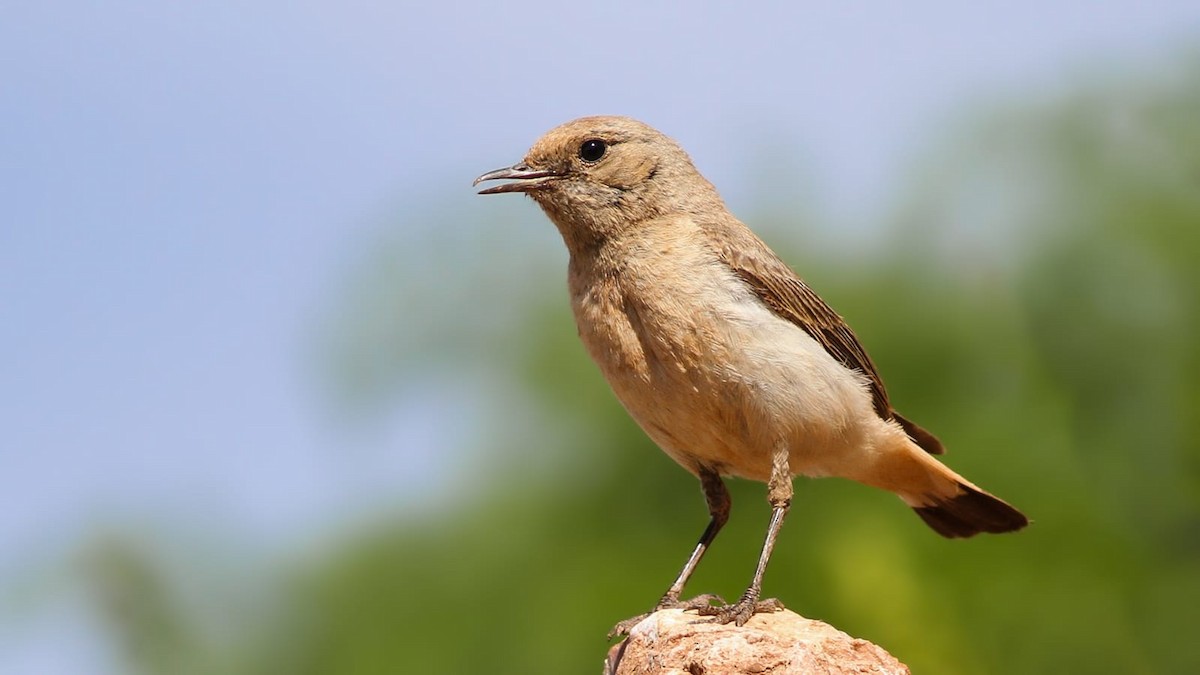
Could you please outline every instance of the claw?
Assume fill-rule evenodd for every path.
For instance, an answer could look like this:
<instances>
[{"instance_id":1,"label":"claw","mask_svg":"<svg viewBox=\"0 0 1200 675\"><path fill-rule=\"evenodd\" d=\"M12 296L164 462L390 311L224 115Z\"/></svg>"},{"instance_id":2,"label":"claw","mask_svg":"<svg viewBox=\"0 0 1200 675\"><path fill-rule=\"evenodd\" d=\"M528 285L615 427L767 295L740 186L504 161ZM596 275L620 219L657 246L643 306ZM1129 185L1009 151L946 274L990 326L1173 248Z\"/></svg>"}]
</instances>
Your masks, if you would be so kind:
<instances>
[{"instance_id":1,"label":"claw","mask_svg":"<svg viewBox=\"0 0 1200 675\"><path fill-rule=\"evenodd\" d=\"M664 599L656 606L655 611L666 609L696 610L701 611L705 608L712 607L714 602L721 606L725 604L723 598L715 594L705 593L684 601Z\"/></svg>"},{"instance_id":2,"label":"claw","mask_svg":"<svg viewBox=\"0 0 1200 675\"><path fill-rule=\"evenodd\" d=\"M784 606L782 602L775 598L760 600L754 597L743 596L738 602L731 605L713 606L698 609L701 616L713 616L711 623L724 624L733 623L737 626L743 626L754 614L763 613L769 613L783 610Z\"/></svg>"},{"instance_id":3,"label":"claw","mask_svg":"<svg viewBox=\"0 0 1200 675\"><path fill-rule=\"evenodd\" d=\"M687 600L681 601L668 597L664 597L655 608L654 612L669 609L694 610L704 615L708 609L720 609L711 604L715 602L724 607L725 602L720 596L713 594L702 594ZM608 633L607 640L611 642L614 638L626 636L639 623L650 616L653 612L648 612L624 620L616 624Z\"/></svg>"},{"instance_id":4,"label":"claw","mask_svg":"<svg viewBox=\"0 0 1200 675\"><path fill-rule=\"evenodd\" d=\"M607 640L611 641L615 638L627 636L632 629L635 626L650 615L650 613L645 613L624 620L614 625L607 635Z\"/></svg>"}]
</instances>

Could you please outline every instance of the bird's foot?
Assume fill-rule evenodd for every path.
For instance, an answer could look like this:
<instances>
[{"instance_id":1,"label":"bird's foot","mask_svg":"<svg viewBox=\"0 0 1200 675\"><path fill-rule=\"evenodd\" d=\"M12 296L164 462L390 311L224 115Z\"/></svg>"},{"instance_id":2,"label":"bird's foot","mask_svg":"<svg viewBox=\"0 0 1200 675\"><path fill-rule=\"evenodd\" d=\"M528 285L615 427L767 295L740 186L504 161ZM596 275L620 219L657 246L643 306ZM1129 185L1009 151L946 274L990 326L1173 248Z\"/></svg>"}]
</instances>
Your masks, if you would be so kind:
<instances>
[{"instance_id":1,"label":"bird's foot","mask_svg":"<svg viewBox=\"0 0 1200 675\"><path fill-rule=\"evenodd\" d=\"M714 594L702 594L687 600L679 600L668 595L663 597L652 612L644 613L619 622L610 630L607 636L608 640L628 635L630 631L635 626L654 612L666 609L696 610L703 615L706 609L713 609L720 608L711 604L715 602L722 606L726 605L721 597Z\"/></svg>"},{"instance_id":2,"label":"bird's foot","mask_svg":"<svg viewBox=\"0 0 1200 675\"><path fill-rule=\"evenodd\" d=\"M723 624L732 623L740 627L746 623L756 613L769 613L784 610L783 602L775 598L759 599L757 593L753 594L748 592L736 603L729 605L710 606L699 608L699 614L703 616L713 616L711 623Z\"/></svg>"}]
</instances>

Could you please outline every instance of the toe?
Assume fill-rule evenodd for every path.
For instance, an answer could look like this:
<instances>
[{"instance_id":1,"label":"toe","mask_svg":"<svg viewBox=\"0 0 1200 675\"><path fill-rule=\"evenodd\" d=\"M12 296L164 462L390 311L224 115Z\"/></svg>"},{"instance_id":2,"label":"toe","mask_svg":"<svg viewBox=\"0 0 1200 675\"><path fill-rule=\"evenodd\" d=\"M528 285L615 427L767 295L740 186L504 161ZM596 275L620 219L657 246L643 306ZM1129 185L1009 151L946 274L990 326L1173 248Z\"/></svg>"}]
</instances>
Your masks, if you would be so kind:
<instances>
[{"instance_id":1,"label":"toe","mask_svg":"<svg viewBox=\"0 0 1200 675\"><path fill-rule=\"evenodd\" d=\"M669 609L696 610L701 611L706 608L712 607L715 602L718 605L724 605L725 601L720 596L713 594L702 594L684 601L677 601L669 605L664 606L660 605L657 609Z\"/></svg>"},{"instance_id":2,"label":"toe","mask_svg":"<svg viewBox=\"0 0 1200 675\"><path fill-rule=\"evenodd\" d=\"M703 616L713 616L712 623L724 624L733 623L738 626L744 625L755 613L770 613L784 609L783 604L778 599L772 598L760 601L752 597L744 597L736 603L731 605L711 606L698 608L698 613Z\"/></svg>"},{"instance_id":3,"label":"toe","mask_svg":"<svg viewBox=\"0 0 1200 675\"><path fill-rule=\"evenodd\" d=\"M668 596L663 598L654 609L655 612L667 609L694 610L704 616L713 615L732 606L726 605L724 600L719 596L714 594L702 594L683 601ZM626 636L635 626L654 612L637 615L618 623L608 632L607 639L610 641L618 637ZM725 619L720 623L727 623L733 619ZM749 614L754 614L753 609Z\"/></svg>"},{"instance_id":4,"label":"toe","mask_svg":"<svg viewBox=\"0 0 1200 675\"><path fill-rule=\"evenodd\" d=\"M626 619L618 623L611 629L607 635L607 640L612 641L614 638L627 636L636 625L649 616L648 613Z\"/></svg>"}]
</instances>

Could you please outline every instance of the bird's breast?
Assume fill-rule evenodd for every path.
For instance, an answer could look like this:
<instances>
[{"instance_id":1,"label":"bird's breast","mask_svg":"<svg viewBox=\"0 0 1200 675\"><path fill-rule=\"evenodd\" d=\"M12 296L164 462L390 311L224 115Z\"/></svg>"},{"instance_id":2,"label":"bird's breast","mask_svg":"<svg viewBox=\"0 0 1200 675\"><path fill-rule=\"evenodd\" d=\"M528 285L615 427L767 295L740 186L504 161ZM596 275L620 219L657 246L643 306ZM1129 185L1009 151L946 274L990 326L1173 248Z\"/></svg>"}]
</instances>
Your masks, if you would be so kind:
<instances>
[{"instance_id":1,"label":"bird's breast","mask_svg":"<svg viewBox=\"0 0 1200 675\"><path fill-rule=\"evenodd\" d=\"M808 440L820 445L845 432L844 428L869 402L861 381L834 359L802 329L773 313L720 261L677 250L646 263L614 267L599 274L571 274L572 301L581 339L622 403L639 424L675 460L693 470L700 464L716 467L725 472L763 480L769 473L770 450L779 444Z\"/></svg>"}]
</instances>

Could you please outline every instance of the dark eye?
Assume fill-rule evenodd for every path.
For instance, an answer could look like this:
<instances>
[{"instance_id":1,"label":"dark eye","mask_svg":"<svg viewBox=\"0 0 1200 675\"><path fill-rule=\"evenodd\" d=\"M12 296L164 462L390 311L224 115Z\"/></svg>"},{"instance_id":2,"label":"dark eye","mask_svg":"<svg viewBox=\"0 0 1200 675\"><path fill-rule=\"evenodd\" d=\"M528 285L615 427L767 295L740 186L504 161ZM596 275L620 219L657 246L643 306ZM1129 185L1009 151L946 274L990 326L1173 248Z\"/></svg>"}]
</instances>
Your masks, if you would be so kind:
<instances>
[{"instance_id":1,"label":"dark eye","mask_svg":"<svg viewBox=\"0 0 1200 675\"><path fill-rule=\"evenodd\" d=\"M579 150L579 157L586 162L595 162L601 159L606 152L608 146L603 140L595 139L589 139L582 143Z\"/></svg>"}]
</instances>

